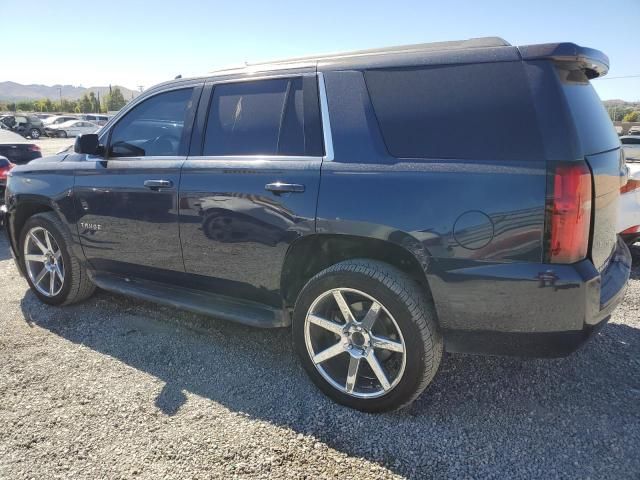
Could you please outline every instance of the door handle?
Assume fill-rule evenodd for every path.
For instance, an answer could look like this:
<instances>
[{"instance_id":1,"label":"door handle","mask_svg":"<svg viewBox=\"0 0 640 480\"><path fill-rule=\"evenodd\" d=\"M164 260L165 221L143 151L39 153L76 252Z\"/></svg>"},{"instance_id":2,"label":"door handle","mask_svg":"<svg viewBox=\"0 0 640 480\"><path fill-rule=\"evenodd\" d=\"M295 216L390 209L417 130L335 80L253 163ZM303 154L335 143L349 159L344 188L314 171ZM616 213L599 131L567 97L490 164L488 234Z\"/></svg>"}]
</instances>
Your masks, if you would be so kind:
<instances>
[{"instance_id":1,"label":"door handle","mask_svg":"<svg viewBox=\"0 0 640 480\"><path fill-rule=\"evenodd\" d=\"M173 182L170 180L145 180L144 182L144 186L152 190L158 190L162 188L170 188L173 186Z\"/></svg>"},{"instance_id":2,"label":"door handle","mask_svg":"<svg viewBox=\"0 0 640 480\"><path fill-rule=\"evenodd\" d=\"M277 195L284 193L301 193L305 191L305 186L301 184L292 184L288 183L274 182L265 185L265 190L269 191Z\"/></svg>"}]
</instances>

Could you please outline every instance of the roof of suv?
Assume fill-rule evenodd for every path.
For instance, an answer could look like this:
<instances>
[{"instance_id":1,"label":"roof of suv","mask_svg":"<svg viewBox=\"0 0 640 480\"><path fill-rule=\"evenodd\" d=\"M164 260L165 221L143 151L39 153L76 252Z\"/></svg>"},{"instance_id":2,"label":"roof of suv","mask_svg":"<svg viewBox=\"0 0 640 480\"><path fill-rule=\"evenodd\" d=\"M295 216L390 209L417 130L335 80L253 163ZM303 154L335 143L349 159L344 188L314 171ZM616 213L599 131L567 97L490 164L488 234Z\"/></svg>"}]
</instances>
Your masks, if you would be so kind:
<instances>
[{"instance_id":1,"label":"roof of suv","mask_svg":"<svg viewBox=\"0 0 640 480\"><path fill-rule=\"evenodd\" d=\"M464 40L415 44L328 54L324 54L254 63L219 69L211 72L207 75L193 78L177 78L150 88L148 92L160 87L216 77L234 77L287 70L301 70L315 68L319 71L337 69L377 68L407 66L528 60L549 59L579 63L587 72L590 79L608 73L609 58L601 52L566 42L530 45L516 47L499 37L484 37Z\"/></svg>"}]
</instances>

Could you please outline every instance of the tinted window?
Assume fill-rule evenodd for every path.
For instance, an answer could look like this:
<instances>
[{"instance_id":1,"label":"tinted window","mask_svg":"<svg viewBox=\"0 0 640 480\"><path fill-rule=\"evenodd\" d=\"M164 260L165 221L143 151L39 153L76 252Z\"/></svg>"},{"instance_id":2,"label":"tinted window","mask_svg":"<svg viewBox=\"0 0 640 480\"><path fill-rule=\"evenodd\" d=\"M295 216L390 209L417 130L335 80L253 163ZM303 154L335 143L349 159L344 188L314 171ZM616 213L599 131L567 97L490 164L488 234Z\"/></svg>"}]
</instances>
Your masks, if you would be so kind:
<instances>
[{"instance_id":1,"label":"tinted window","mask_svg":"<svg viewBox=\"0 0 640 480\"><path fill-rule=\"evenodd\" d=\"M185 154L185 147L183 149L182 134L187 113L190 107L193 89L189 88L162 93L154 96L137 105L118 122L113 129L110 141L110 156L116 157L139 156L172 156Z\"/></svg>"},{"instance_id":2,"label":"tinted window","mask_svg":"<svg viewBox=\"0 0 640 480\"><path fill-rule=\"evenodd\" d=\"M377 70L365 71L365 79L387 148L393 156L411 158L447 158L501 160L543 160L543 151L527 81L521 63L501 62L497 63Z\"/></svg>"},{"instance_id":3,"label":"tinted window","mask_svg":"<svg viewBox=\"0 0 640 480\"><path fill-rule=\"evenodd\" d=\"M621 139L621 143L627 145L640 145L640 137L636 138L623 138Z\"/></svg>"},{"instance_id":4,"label":"tinted window","mask_svg":"<svg viewBox=\"0 0 640 480\"><path fill-rule=\"evenodd\" d=\"M573 120L585 154L591 154L613 149L619 147L619 139L612 122L604 106L585 74L579 70L569 70L558 68L558 73L569 105Z\"/></svg>"},{"instance_id":5,"label":"tinted window","mask_svg":"<svg viewBox=\"0 0 640 480\"><path fill-rule=\"evenodd\" d=\"M321 155L319 112L315 78L305 78L277 79L231 84L223 84L215 87L208 118L203 151L204 155L218 156L227 155Z\"/></svg>"}]
</instances>

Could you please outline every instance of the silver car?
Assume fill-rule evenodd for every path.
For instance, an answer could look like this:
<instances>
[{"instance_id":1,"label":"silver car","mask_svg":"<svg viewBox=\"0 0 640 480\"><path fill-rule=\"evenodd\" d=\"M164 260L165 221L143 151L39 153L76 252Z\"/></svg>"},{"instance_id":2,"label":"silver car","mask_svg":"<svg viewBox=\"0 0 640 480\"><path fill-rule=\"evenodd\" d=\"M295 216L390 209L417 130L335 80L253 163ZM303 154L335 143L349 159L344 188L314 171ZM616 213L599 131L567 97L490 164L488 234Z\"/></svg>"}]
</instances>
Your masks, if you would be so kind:
<instances>
[{"instance_id":1,"label":"silver car","mask_svg":"<svg viewBox=\"0 0 640 480\"><path fill-rule=\"evenodd\" d=\"M52 137L74 137L83 134L94 133L101 127L93 123L81 120L72 120L59 124L50 126L46 128L47 134Z\"/></svg>"}]
</instances>

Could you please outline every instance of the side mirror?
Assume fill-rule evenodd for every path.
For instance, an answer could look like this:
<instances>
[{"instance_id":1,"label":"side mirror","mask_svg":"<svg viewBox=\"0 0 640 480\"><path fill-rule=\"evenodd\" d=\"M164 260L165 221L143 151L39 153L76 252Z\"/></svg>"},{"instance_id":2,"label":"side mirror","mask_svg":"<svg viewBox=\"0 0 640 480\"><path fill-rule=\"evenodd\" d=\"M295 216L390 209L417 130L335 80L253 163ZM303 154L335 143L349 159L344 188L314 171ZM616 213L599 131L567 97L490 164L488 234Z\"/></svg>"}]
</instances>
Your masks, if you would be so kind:
<instances>
[{"instance_id":1,"label":"side mirror","mask_svg":"<svg viewBox=\"0 0 640 480\"><path fill-rule=\"evenodd\" d=\"M99 155L103 153L102 148L99 144L98 135L96 134L83 134L76 137L74 148L74 152L77 153L93 155Z\"/></svg>"}]
</instances>

